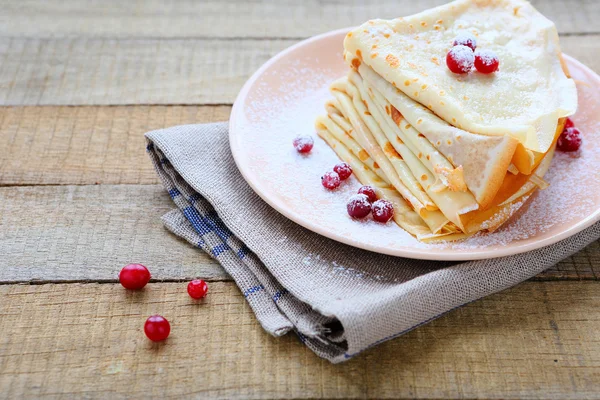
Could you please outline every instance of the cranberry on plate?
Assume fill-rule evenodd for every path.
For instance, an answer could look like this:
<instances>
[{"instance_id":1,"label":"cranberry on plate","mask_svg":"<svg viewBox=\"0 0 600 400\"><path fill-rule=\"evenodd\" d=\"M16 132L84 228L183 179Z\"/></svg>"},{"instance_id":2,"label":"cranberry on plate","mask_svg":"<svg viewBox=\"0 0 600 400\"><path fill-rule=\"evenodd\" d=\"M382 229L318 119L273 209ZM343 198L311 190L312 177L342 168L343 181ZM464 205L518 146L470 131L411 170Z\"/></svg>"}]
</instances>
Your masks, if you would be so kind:
<instances>
[{"instance_id":1,"label":"cranberry on plate","mask_svg":"<svg viewBox=\"0 0 600 400\"><path fill-rule=\"evenodd\" d=\"M293 144L295 148L299 153L303 153L304 154L308 153L312 150L314 143L314 139L310 136L299 136L294 139Z\"/></svg>"},{"instance_id":2,"label":"cranberry on plate","mask_svg":"<svg viewBox=\"0 0 600 400\"><path fill-rule=\"evenodd\" d=\"M363 186L358 190L358 194L365 194L369 199L371 203L376 201L377 199L377 195L375 190L372 186L366 185L364 186Z\"/></svg>"},{"instance_id":3,"label":"cranberry on plate","mask_svg":"<svg viewBox=\"0 0 600 400\"><path fill-rule=\"evenodd\" d=\"M581 133L576 127L570 127L563 130L557 141L557 148L564 152L573 152L579 150L582 143L582 137Z\"/></svg>"},{"instance_id":4,"label":"cranberry on plate","mask_svg":"<svg viewBox=\"0 0 600 400\"><path fill-rule=\"evenodd\" d=\"M394 211L392 203L386 200L380 199L372 204L372 209L373 219L379 222L386 223L390 220L393 216Z\"/></svg>"},{"instance_id":5,"label":"cranberry on plate","mask_svg":"<svg viewBox=\"0 0 600 400\"><path fill-rule=\"evenodd\" d=\"M347 204L347 211L349 215L353 218L360 219L366 217L371 211L371 203L367 195L363 194L358 194L351 196Z\"/></svg>"},{"instance_id":6,"label":"cranberry on plate","mask_svg":"<svg viewBox=\"0 0 600 400\"><path fill-rule=\"evenodd\" d=\"M565 122L563 130L567 129L568 128L574 127L574 123L571 119L567 117Z\"/></svg>"},{"instance_id":7,"label":"cranberry on plate","mask_svg":"<svg viewBox=\"0 0 600 400\"><path fill-rule=\"evenodd\" d=\"M333 167L333 171L336 172L341 180L345 180L351 176L352 172L353 172L351 166L347 163L344 162L337 164Z\"/></svg>"},{"instance_id":8,"label":"cranberry on plate","mask_svg":"<svg viewBox=\"0 0 600 400\"><path fill-rule=\"evenodd\" d=\"M321 182L324 187L330 190L336 189L336 188L340 186L340 178L337 172L329 171L324 174L321 178Z\"/></svg>"}]
</instances>

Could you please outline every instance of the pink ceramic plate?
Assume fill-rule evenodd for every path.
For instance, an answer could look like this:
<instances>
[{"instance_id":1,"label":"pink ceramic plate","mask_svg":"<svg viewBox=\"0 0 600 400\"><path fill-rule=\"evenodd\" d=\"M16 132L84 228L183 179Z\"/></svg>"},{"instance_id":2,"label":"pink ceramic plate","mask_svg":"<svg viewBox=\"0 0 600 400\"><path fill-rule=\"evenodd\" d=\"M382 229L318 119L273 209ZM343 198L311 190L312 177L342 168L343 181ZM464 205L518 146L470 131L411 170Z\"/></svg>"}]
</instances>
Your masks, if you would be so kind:
<instances>
[{"instance_id":1,"label":"pink ceramic plate","mask_svg":"<svg viewBox=\"0 0 600 400\"><path fill-rule=\"evenodd\" d=\"M573 77L578 81L580 109L573 119L584 135L583 151L577 156L558 152L546 177L550 184L549 188L536 194L517 215L495 233L476 235L462 242L431 244L421 243L393 223L383 225L369 219L360 222L350 219L346 212L346 201L361 185L352 177L337 190L330 192L321 187L320 176L339 161L336 155L315 133L314 118L324 111L324 103L329 97L328 86L333 80L346 74L348 69L342 58L342 44L347 28L317 36L299 43L275 56L259 69L244 86L235 102L230 119L230 144L238 167L249 185L269 204L285 216L308 229L337 241L368 250L391 255L422 259L445 260L483 259L511 255L547 246L577 233L600 219L600 145L600 77L573 58L565 56ZM292 142L297 135L314 135L315 146L309 156L302 156L293 149Z\"/></svg>"}]
</instances>

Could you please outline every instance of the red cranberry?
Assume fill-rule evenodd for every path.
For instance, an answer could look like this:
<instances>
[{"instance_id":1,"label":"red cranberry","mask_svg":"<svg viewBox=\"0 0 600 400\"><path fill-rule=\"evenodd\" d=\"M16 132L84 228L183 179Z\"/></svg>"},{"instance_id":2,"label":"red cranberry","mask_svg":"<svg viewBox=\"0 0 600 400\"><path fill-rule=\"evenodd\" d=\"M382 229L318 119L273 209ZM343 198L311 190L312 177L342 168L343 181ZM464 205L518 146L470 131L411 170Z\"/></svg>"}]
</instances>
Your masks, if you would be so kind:
<instances>
[{"instance_id":1,"label":"red cranberry","mask_svg":"<svg viewBox=\"0 0 600 400\"><path fill-rule=\"evenodd\" d=\"M474 61L474 57L473 50L466 46L461 45L457 45L451 49L448 53L446 58L446 62L448 67L453 73L460 74L467 73L472 69Z\"/></svg>"},{"instance_id":2,"label":"red cranberry","mask_svg":"<svg viewBox=\"0 0 600 400\"><path fill-rule=\"evenodd\" d=\"M460 45L468 47L475 51L477 43L475 36L468 32L460 32L456 37L453 43L453 47L454 46Z\"/></svg>"},{"instance_id":3,"label":"red cranberry","mask_svg":"<svg viewBox=\"0 0 600 400\"><path fill-rule=\"evenodd\" d=\"M345 180L345 179L349 178L352 173L353 172L351 166L347 163L343 162L338 164L333 167L334 172L336 172L341 180Z\"/></svg>"},{"instance_id":4,"label":"red cranberry","mask_svg":"<svg viewBox=\"0 0 600 400\"><path fill-rule=\"evenodd\" d=\"M386 200L381 199L374 202L372 206L373 219L379 222L385 223L389 221L393 216L394 211L392 203Z\"/></svg>"},{"instance_id":5,"label":"red cranberry","mask_svg":"<svg viewBox=\"0 0 600 400\"><path fill-rule=\"evenodd\" d=\"M366 195L371 203L376 201L377 199L377 195L375 189L371 186L363 186L358 190L358 194L362 194Z\"/></svg>"},{"instance_id":6,"label":"red cranberry","mask_svg":"<svg viewBox=\"0 0 600 400\"><path fill-rule=\"evenodd\" d=\"M138 264L128 264L120 271L119 276L119 280L122 286L128 289L133 290L137 290L142 288L150 281L151 275L148 269L144 265Z\"/></svg>"},{"instance_id":7,"label":"red cranberry","mask_svg":"<svg viewBox=\"0 0 600 400\"><path fill-rule=\"evenodd\" d=\"M147 319L144 325L144 331L147 337L152 341L156 342L164 340L169 336L170 332L170 325L168 321L163 317L159 315L154 315Z\"/></svg>"},{"instance_id":8,"label":"red cranberry","mask_svg":"<svg viewBox=\"0 0 600 400\"><path fill-rule=\"evenodd\" d=\"M562 151L567 152L573 152L578 150L582 144L582 140L581 133L576 127L571 127L564 130L559 137L557 143L557 148Z\"/></svg>"},{"instance_id":9,"label":"red cranberry","mask_svg":"<svg viewBox=\"0 0 600 400\"><path fill-rule=\"evenodd\" d=\"M474 65L478 72L485 74L489 74L494 72L498 70L499 64L499 59L497 55L493 51L489 50L478 50L475 54L475 58Z\"/></svg>"},{"instance_id":10,"label":"red cranberry","mask_svg":"<svg viewBox=\"0 0 600 400\"><path fill-rule=\"evenodd\" d=\"M299 136L294 139L293 144L296 150L300 153L307 153L311 151L313 147L314 143L313 137L309 136Z\"/></svg>"},{"instance_id":11,"label":"red cranberry","mask_svg":"<svg viewBox=\"0 0 600 400\"><path fill-rule=\"evenodd\" d=\"M207 295L208 289L207 283L203 280L197 279L188 283L187 289L188 293L192 298L197 299L202 299Z\"/></svg>"},{"instance_id":12,"label":"red cranberry","mask_svg":"<svg viewBox=\"0 0 600 400\"><path fill-rule=\"evenodd\" d=\"M336 188L340 186L340 178L338 174L339 173L329 171L324 174L321 178L321 182L324 187L330 190L336 189Z\"/></svg>"},{"instance_id":13,"label":"red cranberry","mask_svg":"<svg viewBox=\"0 0 600 400\"><path fill-rule=\"evenodd\" d=\"M347 212L351 217L360 219L366 217L371 211L371 204L367 195L363 194L357 194L350 197L350 198L347 204Z\"/></svg>"},{"instance_id":14,"label":"red cranberry","mask_svg":"<svg viewBox=\"0 0 600 400\"><path fill-rule=\"evenodd\" d=\"M569 118L567 118L565 122L563 130L574 127L574 122Z\"/></svg>"}]
</instances>

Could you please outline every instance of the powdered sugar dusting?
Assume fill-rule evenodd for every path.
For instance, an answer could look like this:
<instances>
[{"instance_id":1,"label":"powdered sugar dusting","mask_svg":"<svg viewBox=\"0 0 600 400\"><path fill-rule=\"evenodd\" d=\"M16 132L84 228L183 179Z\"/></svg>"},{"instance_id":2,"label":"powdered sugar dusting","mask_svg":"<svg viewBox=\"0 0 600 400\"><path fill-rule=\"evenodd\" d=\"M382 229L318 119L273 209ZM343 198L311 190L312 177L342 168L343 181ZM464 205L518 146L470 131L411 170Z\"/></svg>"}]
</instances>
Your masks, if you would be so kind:
<instances>
[{"instance_id":1,"label":"powdered sugar dusting","mask_svg":"<svg viewBox=\"0 0 600 400\"><path fill-rule=\"evenodd\" d=\"M315 60L308 58L288 63L286 68L267 72L255 85L244 111L246 121L241 124L239 138L242 142L238 148L246 150L241 156L243 164L252 172L254 183L264 191L272 202L277 202L293 213L301 213L303 221L315 226L323 227L331 233L359 243L368 240L374 245L390 247L399 242L416 241L413 237L393 223L382 224L373 220L371 215L361 220L354 220L347 214L347 201L362 186L353 176L343 181L337 189L327 190L321 185L321 176L339 163L339 159L332 149L317 135L314 125L316 117L326 113L324 106L326 101L332 98L328 88L333 81L348 72L340 52L333 62L319 67ZM314 136L315 145L309 154L299 154L291 144L296 136Z\"/></svg>"},{"instance_id":2,"label":"powdered sugar dusting","mask_svg":"<svg viewBox=\"0 0 600 400\"><path fill-rule=\"evenodd\" d=\"M477 45L477 41L474 35L469 32L465 31L460 31L456 36L453 44L456 45L461 45L469 47L474 51Z\"/></svg>"},{"instance_id":3,"label":"powdered sugar dusting","mask_svg":"<svg viewBox=\"0 0 600 400\"><path fill-rule=\"evenodd\" d=\"M493 233L476 235L462 242L431 244L426 247L457 249L475 249L492 246L504 246L517 241L529 240L558 227L569 227L572 223L598 211L600 207L598 196L600 189L600 147L596 145L600 137L600 122L594 114L594 108L588 108L586 104L599 103L600 97L593 91L596 89L579 86L580 113L571 118L582 131L584 139L582 149L577 153L565 153L557 151L551 166L544 178L551 185L546 189L537 191L528 202L521 202L512 206L511 214L523 206L510 221Z\"/></svg>"},{"instance_id":4,"label":"powdered sugar dusting","mask_svg":"<svg viewBox=\"0 0 600 400\"><path fill-rule=\"evenodd\" d=\"M474 61L474 54L471 48L463 45L457 45L451 49L449 53L450 53L453 59L459 66L462 71L467 71L472 68Z\"/></svg>"},{"instance_id":5,"label":"powdered sugar dusting","mask_svg":"<svg viewBox=\"0 0 600 400\"><path fill-rule=\"evenodd\" d=\"M370 215L363 220L353 220L348 214L346 208L347 201L361 186L354 176L342 182L339 188L329 191L322 187L320 177L340 161L331 148L315 134L314 121L319 114L325 114L324 102L332 97L328 91L329 83L348 72L341 53L341 41L335 40L329 45L314 43L299 56L289 56L271 67L255 82L244 103L243 115L235 120L237 144L233 146L238 163L257 191L284 214L307 227L327 236L356 246L390 254L400 254L404 251L429 250L436 254L455 254L493 251L508 246L530 242L554 235L593 214L600 208L600 149L594 145L600 141L600 128L597 111L600 107L600 93L594 83L590 86L579 85L580 110L573 120L583 134L584 141L580 154L557 153L550 169L545 178L551 185L547 190L536 192L509 222L493 233L476 235L463 241L429 244L420 242L393 223L382 224L374 221ZM314 149L307 155L299 154L291 144L296 136L312 135L315 139ZM575 66L569 66L575 79L594 82L591 76Z\"/></svg>"},{"instance_id":6,"label":"powdered sugar dusting","mask_svg":"<svg viewBox=\"0 0 600 400\"><path fill-rule=\"evenodd\" d=\"M493 63L498 61L498 57L495 52L492 51L487 49L482 49L484 50L478 50L475 52L475 56L479 57L486 65L490 65Z\"/></svg>"}]
</instances>

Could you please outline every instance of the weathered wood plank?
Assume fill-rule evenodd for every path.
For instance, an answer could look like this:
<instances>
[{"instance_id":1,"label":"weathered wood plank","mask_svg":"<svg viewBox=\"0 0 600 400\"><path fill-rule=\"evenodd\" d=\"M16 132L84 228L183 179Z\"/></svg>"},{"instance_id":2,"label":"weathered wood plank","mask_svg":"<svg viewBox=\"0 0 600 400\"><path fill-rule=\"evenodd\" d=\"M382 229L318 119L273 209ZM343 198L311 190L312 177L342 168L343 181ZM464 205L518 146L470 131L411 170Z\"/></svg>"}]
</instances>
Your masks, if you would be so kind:
<instances>
[{"instance_id":1,"label":"weathered wood plank","mask_svg":"<svg viewBox=\"0 0 600 400\"><path fill-rule=\"evenodd\" d=\"M175 206L161 186L122 185L114 186L95 185L91 186L27 187L0 187L0 282L31 281L115 280L123 265L136 262L148 265L155 279L181 279L200 276L212 279L224 279L228 276L221 267L203 252L170 234L163 226L159 218Z\"/></svg>"},{"instance_id":2,"label":"weathered wood plank","mask_svg":"<svg viewBox=\"0 0 600 400\"><path fill-rule=\"evenodd\" d=\"M228 119L231 107L227 106L198 107L194 106L140 106L130 107L121 106L117 107L0 107L0 181L0 185L125 183L130 184L153 184L160 183L146 153L144 133L151 130L182 124L214 122Z\"/></svg>"},{"instance_id":3,"label":"weathered wood plank","mask_svg":"<svg viewBox=\"0 0 600 400\"><path fill-rule=\"evenodd\" d=\"M589 67L597 73L600 73L600 57L597 56L600 54L600 35L592 35L588 36L575 36L561 37L560 40L561 50L565 53L573 57Z\"/></svg>"},{"instance_id":4,"label":"weathered wood plank","mask_svg":"<svg viewBox=\"0 0 600 400\"><path fill-rule=\"evenodd\" d=\"M600 239L572 256L560 262L556 265L540 274L533 279L537 280L552 280L579 279L600 280Z\"/></svg>"},{"instance_id":5,"label":"weathered wood plank","mask_svg":"<svg viewBox=\"0 0 600 400\"><path fill-rule=\"evenodd\" d=\"M181 40L147 39L99 39L89 38L43 39L0 38L0 57L3 61L0 70L0 105L112 105L135 104L231 104L247 78L266 61L281 50L294 44L297 40L240 40L200 39ZM586 64L596 71L600 71L600 35L592 35L584 37L564 37L561 42L563 50Z\"/></svg>"},{"instance_id":6,"label":"weathered wood plank","mask_svg":"<svg viewBox=\"0 0 600 400\"><path fill-rule=\"evenodd\" d=\"M93 185L89 186L0 187L0 282L53 281L77 281L81 280L98 281L115 280L121 266L131 262L141 262L151 268L155 279L184 279L196 276L212 279L228 278L223 269L200 250L175 237L164 229L159 217L175 206L160 185ZM537 280L600 280L600 240L538 276Z\"/></svg>"},{"instance_id":7,"label":"weathered wood plank","mask_svg":"<svg viewBox=\"0 0 600 400\"><path fill-rule=\"evenodd\" d=\"M40 397L108 397L112 398L187 397L232 398L596 398L600 390L600 332L598 282L530 282L459 309L404 336L374 348L343 365L332 365L311 353L291 334L281 338L270 337L260 327L234 283L214 282L204 303L195 303L189 298L182 283L152 283L142 292L127 292L117 284L0 285L0 328L2 335L0 350L0 385L7 398ZM141 331L146 317L156 312L171 320L172 334L163 344L150 344Z\"/></svg>"},{"instance_id":8,"label":"weathered wood plank","mask_svg":"<svg viewBox=\"0 0 600 400\"><path fill-rule=\"evenodd\" d=\"M152 104L211 104L232 103L241 87L251 73L272 56L295 42L288 40L258 40L238 41L210 39L206 40L173 40L141 39L125 40L84 38L62 39L43 39L1 38L0 43L0 57L3 61L0 71L0 105L37 105Z\"/></svg>"},{"instance_id":9,"label":"weathered wood plank","mask_svg":"<svg viewBox=\"0 0 600 400\"><path fill-rule=\"evenodd\" d=\"M256 1L234 0L223 2L217 0L201 1L188 0L180 1L153 0L141 2L130 2L115 0L96 2L82 2L71 0L58 2L13 0L3 2L0 17L0 36L57 37L67 36L150 37L244 37L262 38L283 37L294 38L310 36L330 30L359 24L371 18L392 18L412 14L447 2L447 0L395 0L347 1L343 2L320 0L296 1ZM562 33L598 32L597 22L600 17L600 3L592 0L533 0L538 10L555 22Z\"/></svg>"}]
</instances>

